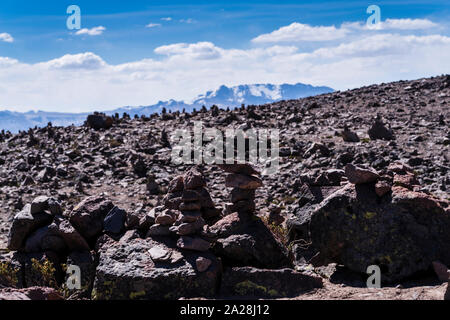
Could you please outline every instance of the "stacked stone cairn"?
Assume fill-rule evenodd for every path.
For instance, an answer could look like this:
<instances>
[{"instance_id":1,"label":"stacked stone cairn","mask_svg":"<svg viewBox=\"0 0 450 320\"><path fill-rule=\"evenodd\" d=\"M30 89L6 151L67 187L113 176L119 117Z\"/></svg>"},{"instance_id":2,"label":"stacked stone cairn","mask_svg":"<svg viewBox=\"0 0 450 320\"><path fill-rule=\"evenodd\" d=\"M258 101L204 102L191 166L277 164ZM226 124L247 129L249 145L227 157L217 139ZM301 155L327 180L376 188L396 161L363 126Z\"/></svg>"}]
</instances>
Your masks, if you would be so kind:
<instances>
[{"instance_id":1,"label":"stacked stone cairn","mask_svg":"<svg viewBox=\"0 0 450 320\"><path fill-rule=\"evenodd\" d=\"M210 248L210 243L204 229L207 220L212 219L220 215L220 211L216 209L209 193L206 188L206 182L201 174L194 168L183 175L176 178L170 183L168 193L164 200L165 208L155 219L156 224L150 228L150 235L174 235L179 236L177 247L184 249L203 252ZM163 234L157 230L163 230ZM166 228L165 230L160 228Z\"/></svg>"},{"instance_id":2,"label":"stacked stone cairn","mask_svg":"<svg viewBox=\"0 0 450 320\"><path fill-rule=\"evenodd\" d=\"M226 187L234 189L231 190L230 199L231 203L226 203L225 213L228 214L234 213L254 215L255 209L255 190L263 186L261 179L256 176L260 174L250 164L224 164L218 166L223 170L228 173L225 182Z\"/></svg>"}]
</instances>

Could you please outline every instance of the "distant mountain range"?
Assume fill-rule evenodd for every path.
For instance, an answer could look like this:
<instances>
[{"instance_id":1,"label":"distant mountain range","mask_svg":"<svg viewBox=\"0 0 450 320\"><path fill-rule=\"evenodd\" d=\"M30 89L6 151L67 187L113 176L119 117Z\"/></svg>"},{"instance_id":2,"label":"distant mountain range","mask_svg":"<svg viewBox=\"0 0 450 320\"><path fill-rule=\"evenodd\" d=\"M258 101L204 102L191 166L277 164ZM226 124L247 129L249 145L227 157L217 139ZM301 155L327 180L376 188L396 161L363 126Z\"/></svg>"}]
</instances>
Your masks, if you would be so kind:
<instances>
[{"instance_id":1,"label":"distant mountain range","mask_svg":"<svg viewBox=\"0 0 450 320\"><path fill-rule=\"evenodd\" d=\"M156 104L150 106L132 107L124 107L104 112L110 115L117 113L121 115L125 112L133 116L149 115L157 112L161 112L164 108L168 111L181 111L184 109L189 112L194 109L199 109L203 106L209 107L216 105L221 108L232 108L241 106L242 104L249 105L259 105L284 100L297 99L315 95L334 92L332 88L321 86L317 87L299 83L294 85L286 84L279 85L267 84L241 85L233 87L222 86L218 89L199 96L191 102L179 101L172 100L166 101L161 101ZM63 113L39 111L32 111L23 113L8 111L0 111L0 129L16 132L20 130L26 130L35 126L40 127L46 126L50 122L55 126L82 125L89 113Z\"/></svg>"}]
</instances>

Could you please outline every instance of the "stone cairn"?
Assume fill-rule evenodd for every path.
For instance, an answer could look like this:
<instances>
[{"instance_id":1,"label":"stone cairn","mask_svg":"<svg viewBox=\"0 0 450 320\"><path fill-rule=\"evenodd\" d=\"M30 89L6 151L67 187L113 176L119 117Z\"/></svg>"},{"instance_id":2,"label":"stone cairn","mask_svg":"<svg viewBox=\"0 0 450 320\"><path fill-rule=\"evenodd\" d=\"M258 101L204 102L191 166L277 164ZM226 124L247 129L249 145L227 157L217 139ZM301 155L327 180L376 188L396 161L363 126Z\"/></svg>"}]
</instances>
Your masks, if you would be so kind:
<instances>
[{"instance_id":1,"label":"stone cairn","mask_svg":"<svg viewBox=\"0 0 450 320\"><path fill-rule=\"evenodd\" d=\"M246 214L253 215L255 211L255 190L263 186L262 180L255 176L260 174L250 164L224 164L218 166L223 170L228 173L225 182L226 187L234 189L231 190L230 199L231 203L227 203L225 209L225 214L230 214L236 212L240 214Z\"/></svg>"},{"instance_id":2,"label":"stone cairn","mask_svg":"<svg viewBox=\"0 0 450 320\"><path fill-rule=\"evenodd\" d=\"M201 252L206 251L210 248L210 242L206 240L204 229L207 220L212 219L220 215L220 210L216 209L209 193L206 188L206 182L201 174L195 169L191 169L186 174L177 177L170 182L168 193L164 199L164 205L165 209L155 219L156 224L151 227L149 233L151 235L175 235L179 236L177 246L182 249L192 250Z\"/></svg>"}]
</instances>

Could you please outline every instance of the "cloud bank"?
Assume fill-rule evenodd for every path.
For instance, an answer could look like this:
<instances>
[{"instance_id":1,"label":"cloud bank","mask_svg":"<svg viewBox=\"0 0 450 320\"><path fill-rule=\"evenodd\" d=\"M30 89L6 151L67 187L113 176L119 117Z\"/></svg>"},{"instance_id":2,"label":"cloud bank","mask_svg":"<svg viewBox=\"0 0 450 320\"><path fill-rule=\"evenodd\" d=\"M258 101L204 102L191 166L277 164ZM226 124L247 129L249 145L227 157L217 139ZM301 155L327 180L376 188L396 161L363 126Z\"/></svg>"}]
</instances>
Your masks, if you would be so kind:
<instances>
[{"instance_id":1,"label":"cloud bank","mask_svg":"<svg viewBox=\"0 0 450 320\"><path fill-rule=\"evenodd\" d=\"M80 112L98 110L106 110L129 105L136 106L153 104L160 100L176 99L185 100L222 85L232 86L240 84L263 83L295 83L300 82L316 85L325 85L340 90L376 83L415 78L450 73L450 60L447 55L450 50L450 36L432 32L436 25L427 22L411 20L394 22L386 20L382 30L365 30L363 23L347 23L337 28L333 26L309 26L298 23L278 29L271 33L257 37L258 41L253 41L254 46L246 49L223 48L211 42L177 43L159 47L153 50L159 57L114 65L110 64L97 54L90 52L64 56L52 60L34 64L28 64L9 57L0 57L0 109L14 109L18 111L27 111L31 109L52 110L64 112ZM312 49L303 52L293 34L320 42ZM424 34L404 32L417 29L428 31ZM335 29L337 34L332 34Z\"/></svg>"}]
</instances>

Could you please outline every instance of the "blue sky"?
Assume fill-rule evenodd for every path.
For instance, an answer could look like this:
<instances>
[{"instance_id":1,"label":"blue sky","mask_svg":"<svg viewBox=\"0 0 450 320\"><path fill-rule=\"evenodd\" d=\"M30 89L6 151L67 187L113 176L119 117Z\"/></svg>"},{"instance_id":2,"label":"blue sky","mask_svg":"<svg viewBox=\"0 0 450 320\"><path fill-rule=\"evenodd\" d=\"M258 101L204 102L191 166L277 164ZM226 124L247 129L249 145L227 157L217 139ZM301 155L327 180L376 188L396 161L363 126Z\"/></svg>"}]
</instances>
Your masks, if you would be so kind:
<instances>
[{"instance_id":1,"label":"blue sky","mask_svg":"<svg viewBox=\"0 0 450 320\"><path fill-rule=\"evenodd\" d=\"M20 110L37 109L67 111L85 111L93 108L106 109L123 105L146 105L165 99L188 99L223 84L303 82L343 89L374 83L450 72L449 64L445 60L445 51L449 48L450 34L449 30L450 6L449 1L303 1L211 1L145 1L89 1L85 0L63 1L27 1L1 0L0 5L0 109ZM73 3L80 7L84 34L66 29L67 7ZM378 30L368 30L363 27L368 17L366 10L371 3L381 7L381 20L386 23ZM394 69L386 60L402 65ZM419 68L413 68L415 63L425 64ZM349 70L349 75L343 75L341 70ZM328 77L323 74L334 69ZM93 29L101 27L96 34Z\"/></svg>"}]
</instances>

